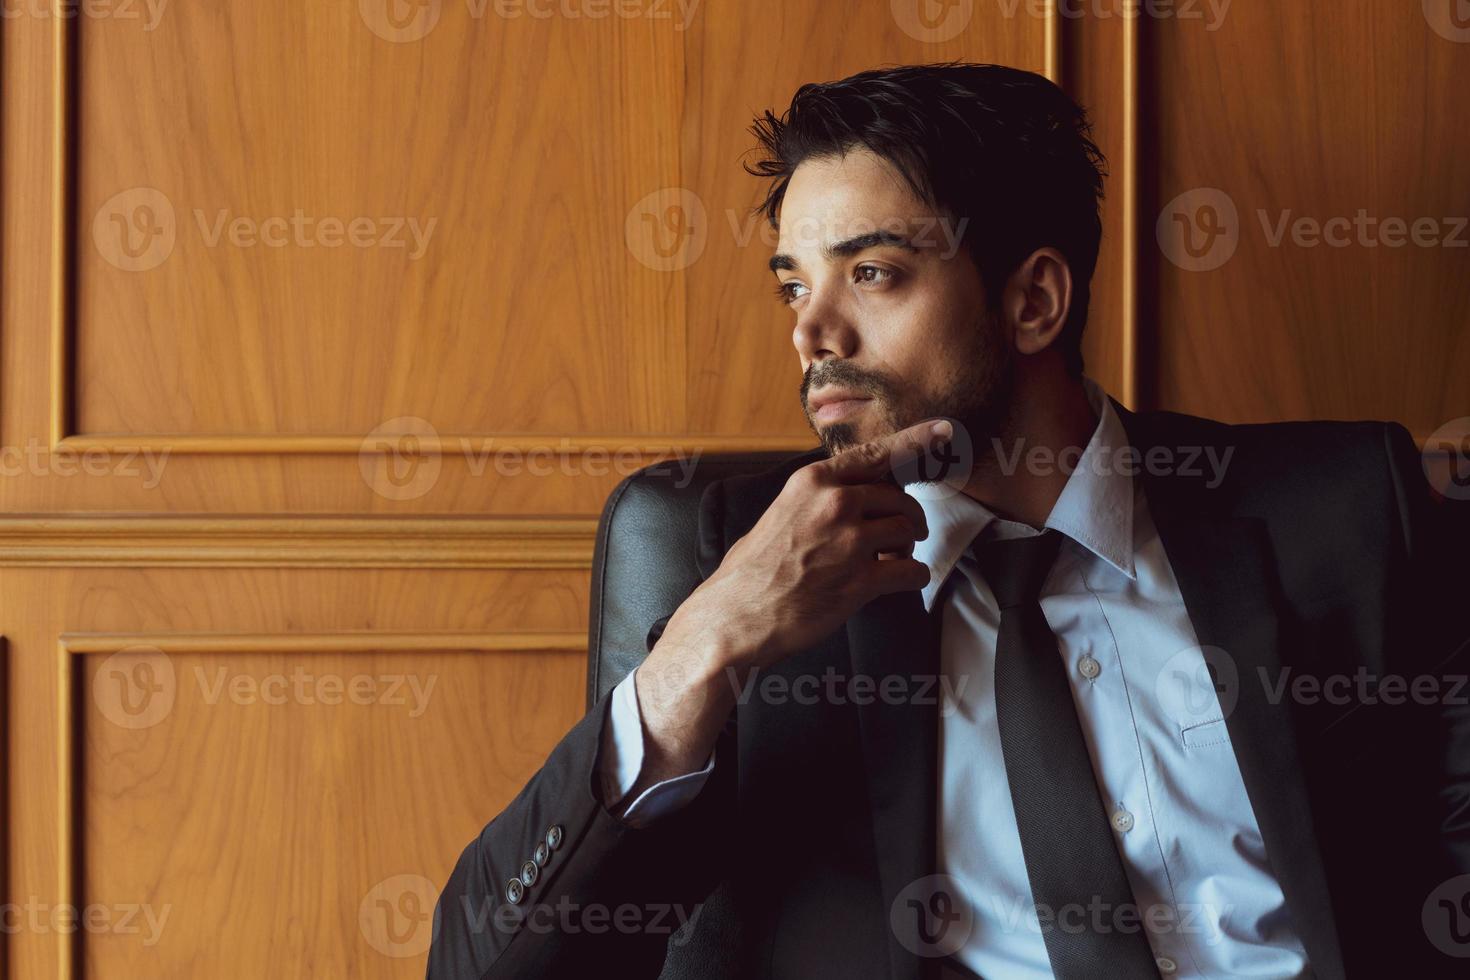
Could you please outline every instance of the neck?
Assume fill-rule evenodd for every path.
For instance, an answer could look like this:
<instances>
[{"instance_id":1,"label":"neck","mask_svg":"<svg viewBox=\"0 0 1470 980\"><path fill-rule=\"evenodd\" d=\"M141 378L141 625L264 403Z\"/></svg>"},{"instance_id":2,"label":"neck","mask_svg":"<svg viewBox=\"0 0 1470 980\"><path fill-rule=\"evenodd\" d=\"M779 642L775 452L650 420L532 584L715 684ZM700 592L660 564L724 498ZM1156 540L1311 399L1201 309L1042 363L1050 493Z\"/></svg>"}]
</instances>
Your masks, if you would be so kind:
<instances>
[{"instance_id":1,"label":"neck","mask_svg":"<svg viewBox=\"0 0 1470 980\"><path fill-rule=\"evenodd\" d=\"M1071 470L1099 422L1087 399L1081 380L1064 374L1060 377L1018 378L1011 406L999 434L982 446L974 446L978 464L963 491L1002 518L1023 522L1037 529L1044 525L1069 478Z\"/></svg>"}]
</instances>

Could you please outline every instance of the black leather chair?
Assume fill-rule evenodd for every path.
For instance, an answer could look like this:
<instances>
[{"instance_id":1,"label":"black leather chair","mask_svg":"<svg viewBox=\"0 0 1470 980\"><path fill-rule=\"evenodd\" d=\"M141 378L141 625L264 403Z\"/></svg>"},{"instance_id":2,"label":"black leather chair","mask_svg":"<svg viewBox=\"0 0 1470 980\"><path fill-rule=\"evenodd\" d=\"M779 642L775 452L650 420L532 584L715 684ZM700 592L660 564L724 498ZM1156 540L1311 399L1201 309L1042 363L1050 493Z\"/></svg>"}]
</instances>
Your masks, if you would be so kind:
<instances>
[{"instance_id":1,"label":"black leather chair","mask_svg":"<svg viewBox=\"0 0 1470 980\"><path fill-rule=\"evenodd\" d=\"M696 561L698 509L703 490L713 481L770 468L799 453L763 452L700 457L687 477L684 469L671 463L655 464L637 471L620 482L604 505L595 542L590 593L587 692L588 708L631 672L646 656L648 632L656 620L674 611L701 581Z\"/></svg>"},{"instance_id":2,"label":"black leather chair","mask_svg":"<svg viewBox=\"0 0 1470 980\"><path fill-rule=\"evenodd\" d=\"M604 505L595 542L590 593L587 694L589 708L644 660L650 628L658 619L673 612L701 581L697 563L698 508L704 489L713 481L770 468L800 453L768 452L700 457L688 479L678 466L656 464L642 469L621 481ZM721 886L704 901L695 940L671 944L659 980L700 980L729 975L730 967L723 955L744 945L728 890Z\"/></svg>"}]
</instances>

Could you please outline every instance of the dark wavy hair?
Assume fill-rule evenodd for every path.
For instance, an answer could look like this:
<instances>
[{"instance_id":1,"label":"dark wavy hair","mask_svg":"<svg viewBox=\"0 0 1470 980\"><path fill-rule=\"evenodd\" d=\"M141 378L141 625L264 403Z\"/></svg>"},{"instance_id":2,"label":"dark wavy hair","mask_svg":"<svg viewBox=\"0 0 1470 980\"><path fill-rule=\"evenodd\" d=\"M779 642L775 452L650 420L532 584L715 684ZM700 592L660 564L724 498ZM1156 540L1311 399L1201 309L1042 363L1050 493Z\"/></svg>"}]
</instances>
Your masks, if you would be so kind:
<instances>
[{"instance_id":1,"label":"dark wavy hair","mask_svg":"<svg viewBox=\"0 0 1470 980\"><path fill-rule=\"evenodd\" d=\"M752 175L774 180L758 209L774 228L791 175L804 160L842 155L853 148L864 148L890 163L924 204L962 224L961 242L977 265L992 306L997 306L1005 281L1026 258L1040 247L1053 246L1066 257L1074 279L1072 306L1059 341L1071 373L1081 375L1083 364L1080 346L1101 237L1100 206L1107 163L1093 139L1086 111L1044 76L1003 66L955 62L869 70L839 81L800 86L784 116L766 110L751 127L765 158L744 167Z\"/></svg>"}]
</instances>

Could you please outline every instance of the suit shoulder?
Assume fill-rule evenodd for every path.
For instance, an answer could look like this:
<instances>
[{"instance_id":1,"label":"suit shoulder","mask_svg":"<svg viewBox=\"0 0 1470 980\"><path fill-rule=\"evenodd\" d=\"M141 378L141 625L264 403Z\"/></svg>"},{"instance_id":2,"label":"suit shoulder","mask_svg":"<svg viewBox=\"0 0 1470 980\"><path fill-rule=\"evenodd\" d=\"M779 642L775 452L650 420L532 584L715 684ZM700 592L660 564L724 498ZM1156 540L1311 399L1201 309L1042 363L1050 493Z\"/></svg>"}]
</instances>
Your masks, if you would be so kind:
<instances>
[{"instance_id":1,"label":"suit shoulder","mask_svg":"<svg viewBox=\"0 0 1470 980\"><path fill-rule=\"evenodd\" d=\"M1135 427L1143 432L1139 447L1162 446L1181 451L1196 447L1230 450L1243 475L1259 475L1258 471L1273 472L1289 469L1302 478L1319 471L1323 476L1342 475L1343 466L1359 473L1375 468L1381 473L1386 443L1403 429L1396 423L1377 420L1321 420L1256 423L1232 423L1180 413L1159 411L1136 414Z\"/></svg>"}]
</instances>

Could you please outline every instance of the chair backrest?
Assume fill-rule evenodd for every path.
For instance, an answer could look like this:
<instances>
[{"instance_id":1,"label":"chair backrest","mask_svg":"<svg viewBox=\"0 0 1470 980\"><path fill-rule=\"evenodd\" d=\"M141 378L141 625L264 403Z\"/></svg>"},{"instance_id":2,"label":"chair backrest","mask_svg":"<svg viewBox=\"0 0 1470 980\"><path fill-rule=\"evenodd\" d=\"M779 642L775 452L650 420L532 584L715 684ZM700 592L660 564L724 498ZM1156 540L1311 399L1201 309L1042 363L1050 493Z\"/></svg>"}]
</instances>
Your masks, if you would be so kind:
<instances>
[{"instance_id":1,"label":"chair backrest","mask_svg":"<svg viewBox=\"0 0 1470 980\"><path fill-rule=\"evenodd\" d=\"M614 489L603 509L595 542L590 593L587 687L588 707L630 673L646 657L649 629L660 618L675 611L700 582L697 560L698 509L703 490L713 481L770 468L797 454L786 451L702 456L695 460L672 460L646 467L627 477Z\"/></svg>"}]
</instances>

